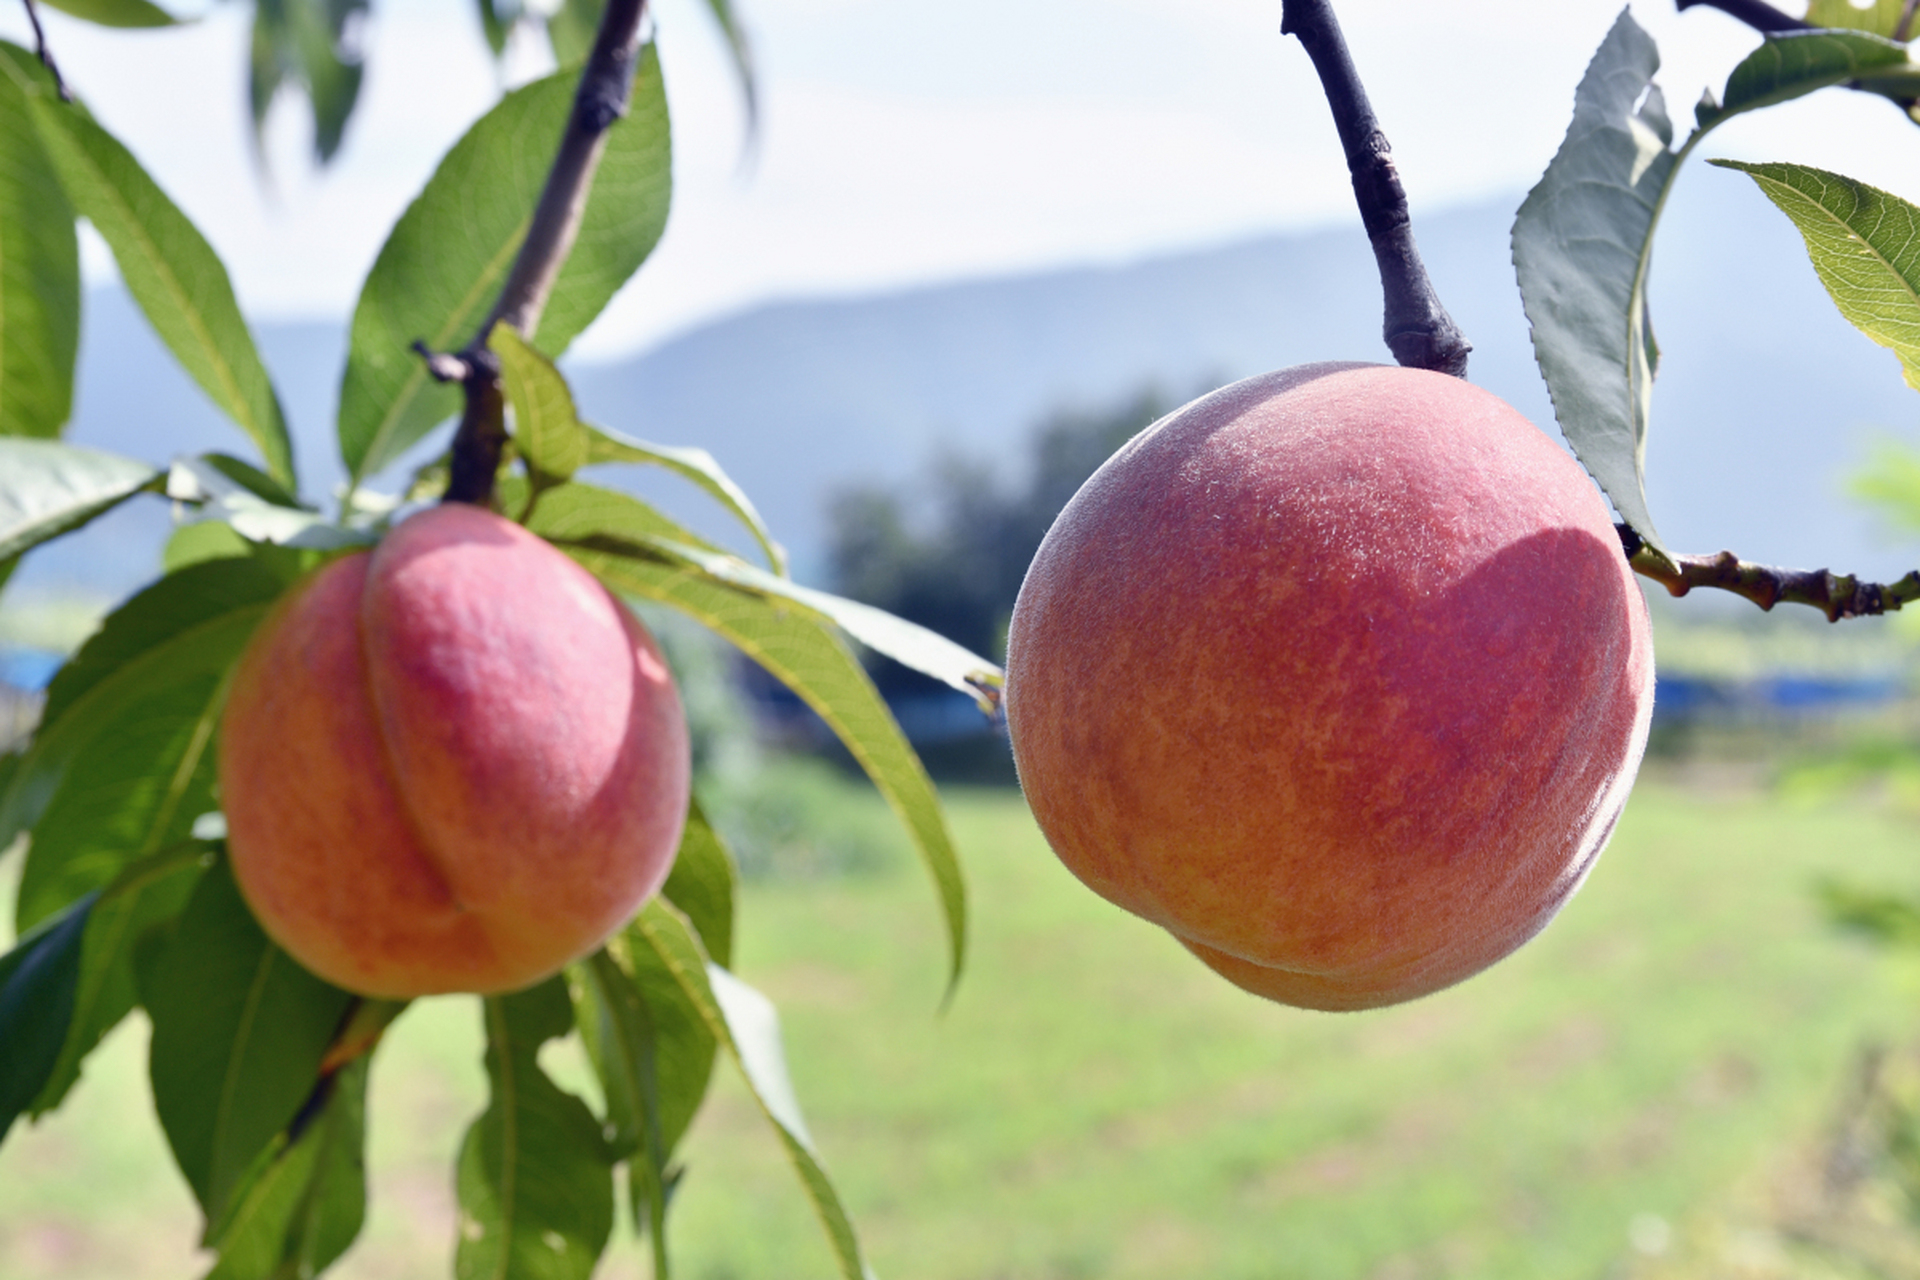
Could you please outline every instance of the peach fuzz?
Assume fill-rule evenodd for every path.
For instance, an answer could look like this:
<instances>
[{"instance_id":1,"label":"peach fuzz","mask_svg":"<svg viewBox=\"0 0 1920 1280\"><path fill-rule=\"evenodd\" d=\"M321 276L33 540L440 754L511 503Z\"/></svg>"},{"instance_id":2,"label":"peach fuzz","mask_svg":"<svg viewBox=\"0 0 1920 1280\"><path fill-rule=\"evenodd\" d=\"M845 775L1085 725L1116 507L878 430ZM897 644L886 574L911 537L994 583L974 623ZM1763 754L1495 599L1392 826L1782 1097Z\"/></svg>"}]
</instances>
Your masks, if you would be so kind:
<instances>
[{"instance_id":1,"label":"peach fuzz","mask_svg":"<svg viewBox=\"0 0 1920 1280\"><path fill-rule=\"evenodd\" d=\"M657 645L637 620L579 565L525 529L478 507L445 503L403 521L374 550L337 559L294 588L257 631L236 670L221 725L217 768L233 869L244 895L268 935L313 972L349 990L390 999L451 991L501 992L527 986L593 949L633 914L667 877L685 818L690 775L689 739L678 695Z\"/></svg>"},{"instance_id":2,"label":"peach fuzz","mask_svg":"<svg viewBox=\"0 0 1920 1280\"><path fill-rule=\"evenodd\" d=\"M1232 982L1276 1001L1317 1009L1360 1009L1404 1001L1456 983L1510 953L1545 926L1587 875L1622 809L1646 741L1654 689L1650 621L1603 500L1577 463L1503 401L1457 378L1394 367L1322 363L1255 377L1203 397L1145 430L1089 480L1050 530L1025 580L1009 628L1006 709L1019 776L1040 826L1063 863L1103 897L1161 926Z\"/></svg>"}]
</instances>

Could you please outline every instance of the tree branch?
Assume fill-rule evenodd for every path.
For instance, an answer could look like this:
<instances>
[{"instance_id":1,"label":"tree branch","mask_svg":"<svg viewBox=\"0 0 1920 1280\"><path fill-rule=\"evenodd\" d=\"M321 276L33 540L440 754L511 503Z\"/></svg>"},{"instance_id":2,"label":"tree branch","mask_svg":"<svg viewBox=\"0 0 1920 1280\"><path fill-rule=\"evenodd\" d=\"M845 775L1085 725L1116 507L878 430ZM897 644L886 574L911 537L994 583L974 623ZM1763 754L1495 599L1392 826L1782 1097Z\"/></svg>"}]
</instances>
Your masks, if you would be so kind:
<instances>
[{"instance_id":1,"label":"tree branch","mask_svg":"<svg viewBox=\"0 0 1920 1280\"><path fill-rule=\"evenodd\" d=\"M639 37L647 0L609 0L595 42L584 67L568 121L524 241L497 301L464 351L450 360L423 352L436 379L461 381L467 402L452 445L450 485L443 500L489 504L506 435L499 364L486 345L496 323L504 322L530 341L576 237L609 130L625 113L638 61Z\"/></svg>"},{"instance_id":2,"label":"tree branch","mask_svg":"<svg viewBox=\"0 0 1920 1280\"><path fill-rule=\"evenodd\" d=\"M66 84L53 58L46 40L39 13L37 0L23 0L23 4L33 32L35 43L35 54L52 79L61 102L73 102L72 93Z\"/></svg>"},{"instance_id":3,"label":"tree branch","mask_svg":"<svg viewBox=\"0 0 1920 1280\"><path fill-rule=\"evenodd\" d=\"M1777 603L1805 604L1820 609L1831 622L1901 610L1904 604L1920 601L1920 571L1911 572L1892 584L1868 583L1850 575L1835 575L1826 569L1802 571L1742 561L1729 550L1713 556L1673 555L1678 572L1662 563L1627 525L1616 526L1631 567L1637 573L1663 585L1673 597L1682 597L1698 586L1730 591L1769 611Z\"/></svg>"},{"instance_id":4,"label":"tree branch","mask_svg":"<svg viewBox=\"0 0 1920 1280\"><path fill-rule=\"evenodd\" d=\"M1386 138L1374 114L1328 0L1284 0L1281 32L1298 37L1315 66L1342 142L1362 220L1374 250L1385 297L1384 338L1399 365L1464 376L1471 345L1440 302L1415 246L1406 198Z\"/></svg>"},{"instance_id":5,"label":"tree branch","mask_svg":"<svg viewBox=\"0 0 1920 1280\"><path fill-rule=\"evenodd\" d=\"M1705 5L1722 11L1761 33L1776 33L1816 29L1811 24L1775 9L1763 0L1676 0L1676 9L1682 11L1700 5Z\"/></svg>"}]
</instances>

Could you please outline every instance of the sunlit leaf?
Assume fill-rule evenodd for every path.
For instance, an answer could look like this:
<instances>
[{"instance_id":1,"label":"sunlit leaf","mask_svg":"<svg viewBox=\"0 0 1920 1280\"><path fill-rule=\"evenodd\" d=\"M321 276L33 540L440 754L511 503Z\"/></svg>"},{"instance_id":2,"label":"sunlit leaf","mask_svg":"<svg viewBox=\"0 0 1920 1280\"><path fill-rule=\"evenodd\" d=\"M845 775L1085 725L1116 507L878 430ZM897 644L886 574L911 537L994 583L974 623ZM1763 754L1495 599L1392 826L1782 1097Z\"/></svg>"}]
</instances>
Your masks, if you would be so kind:
<instances>
[{"instance_id":1,"label":"sunlit leaf","mask_svg":"<svg viewBox=\"0 0 1920 1280\"><path fill-rule=\"evenodd\" d=\"M160 474L143 462L89 448L52 441L0 438L0 561L7 560L43 542L80 527L151 485Z\"/></svg>"},{"instance_id":2,"label":"sunlit leaf","mask_svg":"<svg viewBox=\"0 0 1920 1280\"><path fill-rule=\"evenodd\" d=\"M556 63L563 67L578 68L588 57L605 10L606 0L562 0L557 8L548 16L546 26Z\"/></svg>"},{"instance_id":3,"label":"sunlit leaf","mask_svg":"<svg viewBox=\"0 0 1920 1280\"><path fill-rule=\"evenodd\" d=\"M624 553L697 570L703 577L744 593L802 608L820 620L828 621L868 647L990 705L1004 679L999 667L928 629L868 605L804 586L756 567L695 536L650 505L628 495L575 482L545 491L527 521L529 528L556 543Z\"/></svg>"},{"instance_id":4,"label":"sunlit leaf","mask_svg":"<svg viewBox=\"0 0 1920 1280\"><path fill-rule=\"evenodd\" d=\"M1713 160L1716 165L1746 172L1800 230L1817 274L1843 316L1875 342L1892 350L1901 362L1908 385L1920 390L1920 208L1898 197L1850 178L1804 165Z\"/></svg>"},{"instance_id":5,"label":"sunlit leaf","mask_svg":"<svg viewBox=\"0 0 1920 1280\"><path fill-rule=\"evenodd\" d=\"M199 232L117 140L75 107L41 95L31 103L43 139L73 206L93 224L112 250L126 286L163 342L218 406L251 436L276 480L295 488L292 454L285 418L250 330L240 312L225 267Z\"/></svg>"},{"instance_id":6,"label":"sunlit leaf","mask_svg":"<svg viewBox=\"0 0 1920 1280\"><path fill-rule=\"evenodd\" d=\"M587 465L626 462L664 467L695 483L722 504L752 533L775 572L785 577L788 567L785 549L775 539L746 493L726 474L708 451L695 447L658 445L628 437L611 430L590 425Z\"/></svg>"},{"instance_id":7,"label":"sunlit leaf","mask_svg":"<svg viewBox=\"0 0 1920 1280\"><path fill-rule=\"evenodd\" d=\"M513 414L513 438L533 472L549 482L564 480L588 460L588 435L579 422L568 384L553 364L504 323L496 323L489 345L500 359L503 382Z\"/></svg>"},{"instance_id":8,"label":"sunlit leaf","mask_svg":"<svg viewBox=\"0 0 1920 1280\"><path fill-rule=\"evenodd\" d=\"M30 95L50 93L51 79L26 50L0 43L0 436L59 436L71 413L81 302L75 218L34 124ZM0 484L8 473L0 460Z\"/></svg>"},{"instance_id":9,"label":"sunlit leaf","mask_svg":"<svg viewBox=\"0 0 1920 1280\"><path fill-rule=\"evenodd\" d=\"M365 1101L368 1059L353 1061L326 1080L303 1107L291 1128L270 1144L230 1197L226 1216L208 1231L208 1245L219 1252L219 1261L205 1280L276 1280L317 1275L345 1252L365 1219Z\"/></svg>"},{"instance_id":10,"label":"sunlit leaf","mask_svg":"<svg viewBox=\"0 0 1920 1280\"><path fill-rule=\"evenodd\" d=\"M638 982L604 948L570 970L576 1025L600 1083L606 1106L606 1136L612 1156L626 1162L636 1227L652 1237L655 1280L669 1280L671 1271L665 1239L666 1192L668 1152L662 1136L656 1020ZM710 1068L713 1046L707 1036L706 1053Z\"/></svg>"},{"instance_id":11,"label":"sunlit leaf","mask_svg":"<svg viewBox=\"0 0 1920 1280\"><path fill-rule=\"evenodd\" d=\"M365 284L355 311L339 409L339 439L349 473L356 481L380 469L457 409L457 389L432 382L411 346L418 339L434 350L453 350L470 342L493 306L527 231L556 144L571 110L575 76L563 71L510 93L469 130L444 158L424 190L394 227ZM645 260L663 230L672 183L666 109L657 56L650 46L644 54L626 116L611 128L578 235L533 338L534 347L556 358Z\"/></svg>"},{"instance_id":12,"label":"sunlit leaf","mask_svg":"<svg viewBox=\"0 0 1920 1280\"><path fill-rule=\"evenodd\" d=\"M1707 97L1696 111L1698 126L1677 151L1660 88L1652 82L1660 60L1652 39L1623 11L1592 60L1576 92L1573 122L1556 156L1521 206L1512 234L1514 260L1536 355L1565 437L1624 518L1657 554L1666 555L1644 498L1644 461L1657 356L1647 298L1654 229L1681 163L1709 129L1739 113L1780 102L1875 71L1888 74L1906 67L1905 50L1875 36L1829 32L1797 33L1770 37L1733 71L1720 104Z\"/></svg>"},{"instance_id":13,"label":"sunlit leaf","mask_svg":"<svg viewBox=\"0 0 1920 1280\"><path fill-rule=\"evenodd\" d=\"M793 691L831 727L901 819L934 881L948 930L950 989L964 965L967 899L957 855L933 784L863 667L830 625L806 610L689 572L680 564L561 543L565 549L615 591L658 601L688 614L738 647Z\"/></svg>"},{"instance_id":14,"label":"sunlit leaf","mask_svg":"<svg viewBox=\"0 0 1920 1280\"><path fill-rule=\"evenodd\" d=\"M737 878L734 859L696 799L691 802L676 858L662 894L691 921L709 957L724 967L731 967Z\"/></svg>"},{"instance_id":15,"label":"sunlit leaf","mask_svg":"<svg viewBox=\"0 0 1920 1280\"><path fill-rule=\"evenodd\" d=\"M1883 37L1891 37L1897 29L1906 0L1869 0L1865 7L1856 6L1852 0L1809 0L1804 20L1815 27L1850 29L1870 32Z\"/></svg>"},{"instance_id":16,"label":"sunlit leaf","mask_svg":"<svg viewBox=\"0 0 1920 1280\"><path fill-rule=\"evenodd\" d=\"M155 28L176 25L181 21L149 0L39 0L46 6L99 25L120 28Z\"/></svg>"},{"instance_id":17,"label":"sunlit leaf","mask_svg":"<svg viewBox=\"0 0 1920 1280\"><path fill-rule=\"evenodd\" d=\"M153 1025L150 1071L155 1106L174 1156L211 1222L221 1219L229 1198L263 1153L287 1128L318 1082L321 1059L353 998L303 969L265 936L249 910L224 859L204 874L163 953L141 976L143 1001Z\"/></svg>"},{"instance_id":18,"label":"sunlit leaf","mask_svg":"<svg viewBox=\"0 0 1920 1280\"><path fill-rule=\"evenodd\" d=\"M71 905L65 913L46 921L41 929L27 933L0 960L0 1041L7 1049L0 1057L0 1142L14 1121L43 1088L59 1056L70 1025L79 978L81 944L93 900L89 896Z\"/></svg>"},{"instance_id":19,"label":"sunlit leaf","mask_svg":"<svg viewBox=\"0 0 1920 1280\"><path fill-rule=\"evenodd\" d=\"M709 962L685 917L658 899L648 903L627 931L633 950L648 949L668 968L688 999L706 1021L712 1034L733 1056L761 1108L776 1131L827 1234L842 1275L849 1280L871 1280L871 1272L864 1261L850 1220L819 1158L788 1076L775 1008L766 997L724 969Z\"/></svg>"},{"instance_id":20,"label":"sunlit leaf","mask_svg":"<svg viewBox=\"0 0 1920 1280\"><path fill-rule=\"evenodd\" d=\"M523 992L484 999L490 1102L468 1131L459 1154L457 1180L461 1224L454 1271L459 1280L588 1280L609 1236L613 1214L611 1157L593 1114L579 1098L558 1088L537 1064L539 1046L570 1031L574 1016L564 981L552 979Z\"/></svg>"},{"instance_id":21,"label":"sunlit leaf","mask_svg":"<svg viewBox=\"0 0 1920 1280\"><path fill-rule=\"evenodd\" d=\"M1727 83L1720 106L1697 111L1697 125L1702 131L1733 115L1787 101L1824 88L1857 80L1864 76L1902 71L1911 66L1905 48L1877 35L1830 31L1784 33L1770 37L1736 67Z\"/></svg>"}]
</instances>

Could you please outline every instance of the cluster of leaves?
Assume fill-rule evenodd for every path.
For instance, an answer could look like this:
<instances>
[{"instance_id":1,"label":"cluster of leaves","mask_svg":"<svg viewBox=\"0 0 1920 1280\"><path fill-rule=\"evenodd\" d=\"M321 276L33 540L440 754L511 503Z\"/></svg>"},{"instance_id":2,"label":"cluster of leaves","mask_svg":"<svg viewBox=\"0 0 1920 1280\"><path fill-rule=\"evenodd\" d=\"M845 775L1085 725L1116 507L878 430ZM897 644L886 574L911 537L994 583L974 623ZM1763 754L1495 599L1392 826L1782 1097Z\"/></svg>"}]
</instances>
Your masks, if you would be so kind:
<instances>
[{"instance_id":1,"label":"cluster of leaves","mask_svg":"<svg viewBox=\"0 0 1920 1280\"><path fill-rule=\"evenodd\" d=\"M0 962L0 1130L62 1104L100 1038L138 1007L153 1023L150 1073L160 1125L202 1209L219 1279L317 1274L351 1245L363 1217L367 1057L404 1005L358 998L300 969L255 924L228 869L213 760L229 672L256 626L294 581L331 557L355 552L445 483L445 465L423 467L402 496L373 492L375 477L457 411L457 392L432 381L407 347L418 338L443 351L478 331L522 240L571 104L574 75L565 71L508 93L449 152L392 232L361 290L342 379L337 434L351 483L331 515L301 500L281 406L216 253L127 150L56 87L28 50L0 43L0 468L0 581L32 549L144 494L170 499L185 516L164 550L165 575L121 606L52 680L40 725L19 754L0 757L0 850L24 844L14 948ZM936 884L956 979L964 957L965 897L955 851L933 787L845 637L849 636L989 701L999 672L955 644L871 607L796 585L753 506L704 451L653 446L587 425L553 361L648 257L664 226L670 194L670 125L656 55L646 48L624 116L610 130L578 238L535 334L491 331L510 409L511 439L497 488L499 507L576 558L616 592L678 609L725 637L790 687L829 723L899 814ZM610 1236L621 1169L633 1223L651 1237L657 1274L667 1275L664 1216L679 1173L675 1154L722 1051L739 1065L820 1214L844 1275L865 1275L857 1240L792 1097L773 1006L732 973L734 871L729 854L696 807L664 893L601 950L534 989L482 1001L491 1102L470 1128L458 1158L459 1275L587 1277ZM252 441L256 462L218 453L177 459L166 470L59 441L70 410L80 304L75 218L100 230L134 299L181 363ZM763 569L694 534L639 500L580 478L587 468L620 463L667 467L699 485L736 514L768 562ZM600 1080L600 1109L558 1088L538 1066L540 1045L567 1033L581 1036Z\"/></svg>"},{"instance_id":2,"label":"cluster of leaves","mask_svg":"<svg viewBox=\"0 0 1920 1280\"><path fill-rule=\"evenodd\" d=\"M975 651L1003 655L1007 624L1024 575L1052 521L1088 477L1129 439L1175 406L1152 388L1104 409L1061 413L1040 424L1032 440L1030 469L1023 485L1009 489L989 466L956 457L945 459L929 478L932 520L916 524L899 492L879 485L849 488L836 496L830 509L830 569L835 590L927 627ZM884 690L925 687L925 676L884 659L875 664L875 678Z\"/></svg>"},{"instance_id":3,"label":"cluster of leaves","mask_svg":"<svg viewBox=\"0 0 1920 1280\"><path fill-rule=\"evenodd\" d=\"M1911 115L1920 96L1920 71L1896 36L1905 6L1894 0L1857 10L1848 0L1814 0L1807 18L1817 29L1770 35L1732 71L1720 97L1707 92L1694 109L1695 127L1678 147L1664 97L1654 79L1660 59L1652 38L1624 10L1594 56L1576 92L1573 122L1559 151L1520 208L1512 234L1513 256L1538 361L1567 441L1651 554L1672 567L1645 500L1644 463L1654 378L1659 362L1647 297L1655 227L1684 161L1712 129L1737 115L1838 85L1881 96ZM1747 172L1802 232L1817 273L1844 315L1868 336L1898 353L1910 383L1920 389L1920 239L1920 208L1855 180L1800 164L1712 161Z\"/></svg>"},{"instance_id":4,"label":"cluster of leaves","mask_svg":"<svg viewBox=\"0 0 1920 1280\"><path fill-rule=\"evenodd\" d=\"M256 146L270 111L285 90L303 95L312 109L314 154L323 163L334 158L357 104L364 73L361 31L370 14L370 0L255 0L247 69L248 93ZM607 0L565 0L552 11L530 8L518 0L475 0L477 15L490 48L500 57L517 28L534 28L547 37L558 66L569 67L585 62ZM48 6L105 26L130 29L153 29L177 26L184 20L151 0L40 0ZM708 5L730 48L753 116L754 82L749 46L729 0L708 0Z\"/></svg>"}]
</instances>

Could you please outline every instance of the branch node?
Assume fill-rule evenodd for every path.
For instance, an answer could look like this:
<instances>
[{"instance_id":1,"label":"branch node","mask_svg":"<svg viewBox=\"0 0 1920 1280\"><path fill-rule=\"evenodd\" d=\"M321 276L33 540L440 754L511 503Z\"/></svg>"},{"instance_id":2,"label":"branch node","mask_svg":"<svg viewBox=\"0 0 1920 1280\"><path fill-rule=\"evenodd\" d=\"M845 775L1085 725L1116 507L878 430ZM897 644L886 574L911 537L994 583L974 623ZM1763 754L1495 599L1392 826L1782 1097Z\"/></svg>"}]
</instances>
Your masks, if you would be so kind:
<instances>
[{"instance_id":1,"label":"branch node","mask_svg":"<svg viewBox=\"0 0 1920 1280\"><path fill-rule=\"evenodd\" d=\"M1634 531L1622 524L1615 527L1633 571L1664 586L1672 597L1683 597L1696 587L1714 588L1742 596L1767 612L1780 602L1809 605L1820 610L1831 623L1847 618L1881 615L1920 600L1920 571L1912 571L1891 585L1866 582L1851 575L1837 575L1827 569L1801 571L1742 561L1730 550L1712 556L1676 555L1664 564Z\"/></svg>"},{"instance_id":2,"label":"branch node","mask_svg":"<svg viewBox=\"0 0 1920 1280\"><path fill-rule=\"evenodd\" d=\"M449 353L440 353L432 351L424 340L416 339L409 348L422 358L427 372L437 382L443 383L464 382L471 373L470 363L460 356Z\"/></svg>"},{"instance_id":3,"label":"branch node","mask_svg":"<svg viewBox=\"0 0 1920 1280\"><path fill-rule=\"evenodd\" d=\"M37 0L22 0L34 36L36 57L47 71L53 81L58 97L62 102L72 103L73 96L52 55L46 39L38 10Z\"/></svg>"}]
</instances>

